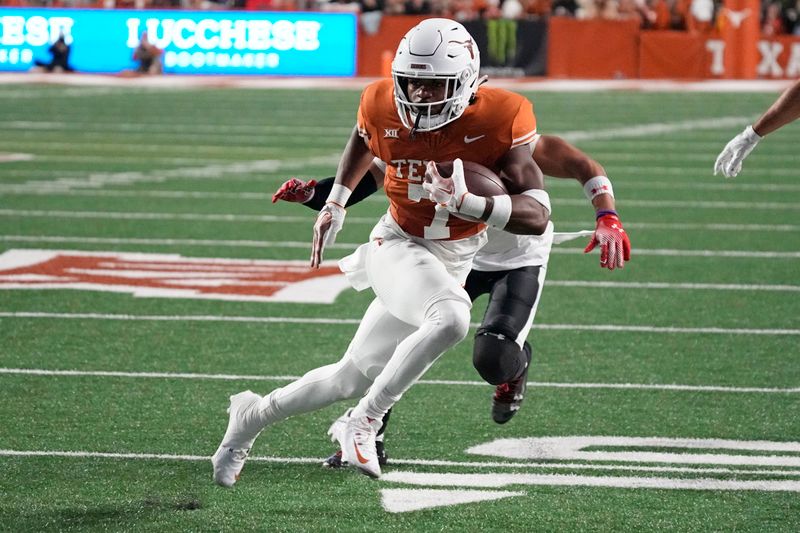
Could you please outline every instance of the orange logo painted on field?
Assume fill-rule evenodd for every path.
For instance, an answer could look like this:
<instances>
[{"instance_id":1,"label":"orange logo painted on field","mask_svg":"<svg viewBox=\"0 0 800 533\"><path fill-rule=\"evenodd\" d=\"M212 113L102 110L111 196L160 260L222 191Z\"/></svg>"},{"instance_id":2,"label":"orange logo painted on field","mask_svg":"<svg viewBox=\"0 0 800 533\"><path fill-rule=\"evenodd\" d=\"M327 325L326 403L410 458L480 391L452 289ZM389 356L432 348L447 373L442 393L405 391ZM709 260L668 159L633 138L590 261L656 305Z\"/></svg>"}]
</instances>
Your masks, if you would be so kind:
<instances>
[{"instance_id":1,"label":"orange logo painted on field","mask_svg":"<svg viewBox=\"0 0 800 533\"><path fill-rule=\"evenodd\" d=\"M191 298L225 300L279 302L332 303L338 294L350 286L335 263L329 262L318 269L311 269L306 261L253 260L185 257L175 254L159 254L39 250L9 250L0 255L0 289L71 289L129 293L139 297Z\"/></svg>"}]
</instances>

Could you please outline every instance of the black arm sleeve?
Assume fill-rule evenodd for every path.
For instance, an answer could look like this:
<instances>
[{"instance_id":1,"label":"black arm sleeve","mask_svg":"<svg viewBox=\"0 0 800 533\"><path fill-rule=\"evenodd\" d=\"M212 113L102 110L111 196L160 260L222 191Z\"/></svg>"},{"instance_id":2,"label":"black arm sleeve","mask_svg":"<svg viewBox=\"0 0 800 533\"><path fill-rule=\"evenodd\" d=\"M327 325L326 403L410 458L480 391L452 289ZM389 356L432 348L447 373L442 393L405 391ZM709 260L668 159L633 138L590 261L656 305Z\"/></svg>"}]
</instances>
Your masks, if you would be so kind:
<instances>
[{"instance_id":1,"label":"black arm sleeve","mask_svg":"<svg viewBox=\"0 0 800 533\"><path fill-rule=\"evenodd\" d=\"M335 177L331 177L318 181L314 188L314 194L312 198L303 204L304 205L318 211L324 206L334 183ZM371 173L368 171L363 177L350 197L347 203L346 208L359 202L377 191L377 186Z\"/></svg>"}]
</instances>

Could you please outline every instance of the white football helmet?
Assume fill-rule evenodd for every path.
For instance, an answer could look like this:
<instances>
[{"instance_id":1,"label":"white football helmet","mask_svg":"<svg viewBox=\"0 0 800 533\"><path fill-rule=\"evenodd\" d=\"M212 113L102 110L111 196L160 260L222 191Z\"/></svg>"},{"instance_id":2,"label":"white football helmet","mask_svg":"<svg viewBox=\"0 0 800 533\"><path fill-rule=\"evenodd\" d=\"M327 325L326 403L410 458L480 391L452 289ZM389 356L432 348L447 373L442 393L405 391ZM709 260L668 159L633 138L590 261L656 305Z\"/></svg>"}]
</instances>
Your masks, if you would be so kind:
<instances>
[{"instance_id":1,"label":"white football helmet","mask_svg":"<svg viewBox=\"0 0 800 533\"><path fill-rule=\"evenodd\" d=\"M463 25L455 21L441 18L434 18L425 20L410 30L400 42L392 64L392 75L394 83L394 95L398 113L404 126L414 131L432 131L460 118L477 90L480 59L478 47ZM407 90L408 78L446 80L445 100L412 104ZM443 105L441 112L434 114L430 110Z\"/></svg>"}]
</instances>

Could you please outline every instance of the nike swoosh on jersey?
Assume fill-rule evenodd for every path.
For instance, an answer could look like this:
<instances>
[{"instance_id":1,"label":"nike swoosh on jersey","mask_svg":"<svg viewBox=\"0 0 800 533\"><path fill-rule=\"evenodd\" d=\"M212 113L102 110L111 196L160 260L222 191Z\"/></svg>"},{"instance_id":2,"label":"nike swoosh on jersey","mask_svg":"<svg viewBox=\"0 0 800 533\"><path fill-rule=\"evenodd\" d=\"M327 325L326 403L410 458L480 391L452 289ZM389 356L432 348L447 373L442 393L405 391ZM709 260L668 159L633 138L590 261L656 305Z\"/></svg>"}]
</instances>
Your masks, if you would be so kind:
<instances>
[{"instance_id":1,"label":"nike swoosh on jersey","mask_svg":"<svg viewBox=\"0 0 800 533\"><path fill-rule=\"evenodd\" d=\"M465 144L469 144L478 140L486 136L484 135L486 134L474 137L465 136L464 138L464 142Z\"/></svg>"}]
</instances>

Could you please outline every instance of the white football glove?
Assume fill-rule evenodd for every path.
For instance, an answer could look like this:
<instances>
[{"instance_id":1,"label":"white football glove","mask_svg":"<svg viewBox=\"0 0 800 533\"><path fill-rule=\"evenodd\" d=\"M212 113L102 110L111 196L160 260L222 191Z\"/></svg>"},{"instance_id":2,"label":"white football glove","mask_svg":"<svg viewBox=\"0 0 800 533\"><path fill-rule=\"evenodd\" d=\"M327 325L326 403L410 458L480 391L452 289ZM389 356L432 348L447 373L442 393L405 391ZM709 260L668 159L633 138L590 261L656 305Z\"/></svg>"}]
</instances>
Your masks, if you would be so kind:
<instances>
[{"instance_id":1,"label":"white football glove","mask_svg":"<svg viewBox=\"0 0 800 533\"><path fill-rule=\"evenodd\" d=\"M453 169L451 177L447 178L440 175L435 162L431 161L427 162L426 172L423 184L423 189L429 193L429 199L433 202L446 207L451 211L457 211L457 201L461 196L467 192L464 176L463 163L461 159L455 159L453 162Z\"/></svg>"},{"instance_id":2,"label":"white football glove","mask_svg":"<svg viewBox=\"0 0 800 533\"><path fill-rule=\"evenodd\" d=\"M719 155L716 160L714 168L714 175L721 173L727 178L736 177L741 170L743 161L755 147L762 138L753 130L752 126L747 126L744 131L733 138L725 147Z\"/></svg>"},{"instance_id":3,"label":"white football glove","mask_svg":"<svg viewBox=\"0 0 800 533\"><path fill-rule=\"evenodd\" d=\"M462 160L458 158L453 161L453 170L450 178L441 177L434 161L428 162L422 188L429 193L429 199L442 208L446 208L449 212L467 216L477 220L485 211L486 199L469 192L466 185Z\"/></svg>"},{"instance_id":4,"label":"white football glove","mask_svg":"<svg viewBox=\"0 0 800 533\"><path fill-rule=\"evenodd\" d=\"M323 251L326 246L332 245L335 241L337 233L341 230L345 218L346 210L337 204L329 201L320 211L313 228L313 237L311 261L311 267L318 268L322 261Z\"/></svg>"}]
</instances>

